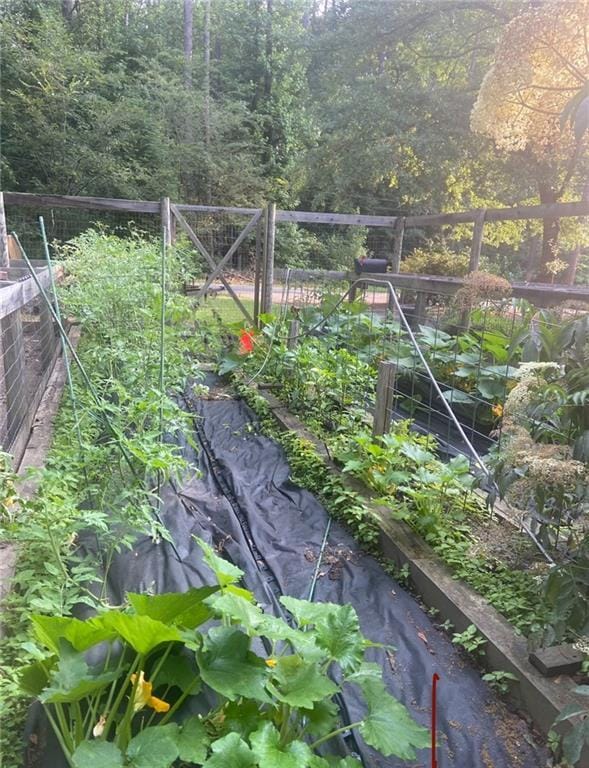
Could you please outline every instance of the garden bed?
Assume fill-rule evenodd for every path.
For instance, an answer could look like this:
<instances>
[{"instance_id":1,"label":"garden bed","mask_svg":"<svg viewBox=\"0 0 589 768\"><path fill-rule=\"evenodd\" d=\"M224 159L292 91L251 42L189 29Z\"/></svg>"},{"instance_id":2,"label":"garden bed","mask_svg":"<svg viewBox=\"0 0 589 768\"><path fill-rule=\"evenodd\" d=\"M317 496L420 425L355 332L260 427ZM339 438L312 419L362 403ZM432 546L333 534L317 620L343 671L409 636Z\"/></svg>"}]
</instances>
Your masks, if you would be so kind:
<instances>
[{"instance_id":1,"label":"garden bed","mask_svg":"<svg viewBox=\"0 0 589 768\"><path fill-rule=\"evenodd\" d=\"M526 642L505 619L501 614L465 584L457 581L435 552L403 522L392 520L389 509L369 500L375 495L360 483L342 475L319 440L271 394L260 392L281 429L293 432L302 439L313 443L326 464L350 488L363 494L369 509L380 529L379 541L383 553L392 559L398 568L408 567L412 584L427 606L438 612L441 620L449 621L460 633L473 624L487 642L484 648L485 664L488 668L509 671L517 677L518 683L510 686L509 695L514 703L525 710L543 733L548 734L558 714L564 706L575 700L582 703L581 697L575 697L571 692L575 684L574 680L564 675L549 680L543 677L529 662ZM509 533L505 537L505 524L491 521L488 526L501 532L506 547L510 540ZM489 546L496 548L496 541Z\"/></svg>"},{"instance_id":2,"label":"garden bed","mask_svg":"<svg viewBox=\"0 0 589 768\"><path fill-rule=\"evenodd\" d=\"M438 766L452 768L461 760L474 768L513 768L535 768L543 758L542 750L530 744L531 735L525 723L507 709L484 683L466 656L459 653L439 627L399 585L385 573L380 564L361 549L345 528L334 521L325 539L328 516L314 496L289 481L290 470L279 445L260 434L254 414L241 402L219 397L219 391L213 400L198 400L189 394L184 407L193 412L199 451L182 442L183 455L192 468L179 483L172 482L163 489L164 507L161 514L180 556L176 558L170 544L141 537L130 552L114 556L107 578L109 602L117 604L123 601L127 592L180 592L209 582L194 535L203 538L245 572L245 583L266 610L282 616L281 594L306 599L312 593L314 602L351 603L357 611L363 631L381 643L391 644L395 649L374 649L372 657L382 668L387 687L401 699L417 719L427 726L430 720L432 674L437 671L442 677L438 707L439 737ZM351 734L340 745L340 750L360 753L365 766L403 767L407 761L379 756ZM354 721L360 704L354 694L346 694L342 707ZM38 719L32 719L30 735L38 743L48 734ZM35 765L59 767L58 752L49 750ZM95 548L95 537L82 538L83 547Z\"/></svg>"},{"instance_id":3,"label":"garden bed","mask_svg":"<svg viewBox=\"0 0 589 768\"><path fill-rule=\"evenodd\" d=\"M62 409L37 501L14 503L14 480L6 470L3 502L9 527L21 547L11 611L8 669L12 675L24 658L44 653L30 643L30 609L42 614L35 626L53 626L48 616L100 616L86 628L144 622L137 608L162 595L163 601L190 600L194 589L211 584L210 557L194 537L204 540L244 573L244 585L255 597L255 605L241 590L232 615L213 609L220 631L245 632L266 691L241 688L239 695L255 703L259 716L254 729L224 724L225 707L232 711L235 689L206 682L208 666L199 643L214 644L208 628L198 633L192 657L207 684L206 697L189 699L198 710L203 706L208 740L199 753L207 766L229 734L263 768L262 733L305 755L331 738L338 755L361 755L364 766L398 767L413 759L427 764L434 677L438 675L439 768L463 764L479 768L535 768L548 754L534 744L533 730L495 694L511 691L516 702L538 704L537 722L546 731L567 695L547 701L553 685L529 674L523 642L489 606L456 578L469 581L527 634L544 620L537 579L527 571L536 558L519 539L517 530L488 517L462 456L440 461L434 440L401 422L375 442L364 421L374 388L374 359L343 348L351 332L359 343L366 329L334 326L339 342L323 334L294 361L268 328L269 354L245 328L227 328L214 307L203 317L176 291L182 269L172 258L168 266L148 242L126 242L91 232L72 245L71 267L78 279L68 282L65 298L84 330L80 352L96 389L91 392L76 376L74 411ZM359 674L358 683L338 687L337 700L342 725L311 740L304 736L308 714L288 715L265 700L276 688L283 666L269 637L255 632L262 610L278 623L265 625L290 634L299 620L283 600L294 597L332 615L329 621L356 619L378 646L365 647L378 677L378 696L355 654L341 663L344 674ZM245 379L267 366L272 382L286 381L311 427L320 424L340 467L292 432L279 432L267 403L246 386L238 389L260 409L260 419L212 379L208 398L197 380L197 359L239 342L241 350L233 359L247 364ZM110 689L123 705L91 724L104 705L98 697L84 717L67 735L65 751L102 752L92 741L93 727L106 728L105 739L124 763L143 738L167 742L169 754L179 755L184 726L158 717L153 727L129 708L138 686L126 698L132 667ZM43 746L50 733L36 710L29 723L29 765L59 765L58 751ZM183 687L158 681L160 665L144 667L162 715L166 697L182 719ZM406 709L376 710L388 691L405 703ZM51 681L46 670L35 667L45 685L24 689L43 700ZM410 576L430 607L427 612L404 588ZM476 665L482 647L490 663L485 684ZM422 535L453 570L451 574L407 526ZM53 668L57 646L36 634L51 655L44 660ZM503 536L491 549L481 546L500 530ZM306 663L294 648L286 663ZM404 734L388 733L398 715ZM141 633L132 640L140 654L145 641ZM225 696L217 712L208 697ZM4 689L13 697L15 683L4 680ZM169 768L177 757L162 757L161 764ZM181 642L172 625L168 641ZM55 619L56 632L70 620ZM562 677L560 693L573 683ZM321 684L332 693L333 677Z\"/></svg>"}]
</instances>

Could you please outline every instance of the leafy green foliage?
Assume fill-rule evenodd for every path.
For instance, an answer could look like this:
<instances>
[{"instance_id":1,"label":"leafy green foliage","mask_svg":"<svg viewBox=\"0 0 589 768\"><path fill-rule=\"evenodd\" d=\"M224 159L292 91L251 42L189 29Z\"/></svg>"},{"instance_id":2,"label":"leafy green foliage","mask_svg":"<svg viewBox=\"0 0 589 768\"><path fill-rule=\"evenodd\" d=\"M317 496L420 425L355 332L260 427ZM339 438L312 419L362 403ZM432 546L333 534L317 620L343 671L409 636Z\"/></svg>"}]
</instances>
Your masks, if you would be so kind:
<instances>
[{"instance_id":1,"label":"leafy green foliage","mask_svg":"<svg viewBox=\"0 0 589 768\"><path fill-rule=\"evenodd\" d=\"M99 768L122 768L123 764L123 757L120 750L112 743L100 741L84 741L75 750L72 755L72 761L74 768L85 768L89 765Z\"/></svg>"},{"instance_id":2,"label":"leafy green foliage","mask_svg":"<svg viewBox=\"0 0 589 768\"><path fill-rule=\"evenodd\" d=\"M139 232L129 232L125 239L94 229L74 240L61 251L68 277L61 289L63 315L77 316L83 333L77 351L98 397L94 398L72 364L75 404L67 396L58 415L54 442L44 469L31 478L37 490L34 498L22 499L16 491L16 478L10 468L10 457L0 455L0 537L18 547L19 557L12 592L5 604L6 635L2 641L1 704L7 725L1 731L7 767L17 763L18 740L25 703L15 679L20 668L32 660L27 629L31 612L46 615L46 621L39 619L37 631L55 634L58 622L79 602L96 608L106 596L99 578L115 553L126 549L143 533L158 538L168 536L154 514L160 482L185 470L185 463L176 447L162 440L162 430L170 432L185 428L190 421L172 398L189 377L199 376L192 345L183 335L192 316L189 300L178 292L187 272L177 252L168 252L165 339L166 359L164 393L159 388L161 290L161 253L159 241L145 241ZM64 639L80 651L101 640L110 640L115 630L103 627L103 637L95 636L92 622L71 622ZM94 533L102 548L96 560L79 547L78 532ZM201 604L202 616L194 621L207 620L210 611ZM149 625L151 618L145 615L142 620Z\"/></svg>"},{"instance_id":3,"label":"leafy green foliage","mask_svg":"<svg viewBox=\"0 0 589 768\"><path fill-rule=\"evenodd\" d=\"M542 634L543 643L550 644L560 642L571 634L573 637L586 636L589 631L589 601L588 597L589 587L587 576L589 564L589 542L585 536L573 555L568 561L553 568L547 578L544 587L544 595L549 613L549 624Z\"/></svg>"},{"instance_id":4,"label":"leafy green foliage","mask_svg":"<svg viewBox=\"0 0 589 768\"><path fill-rule=\"evenodd\" d=\"M429 543L451 569L456 578L462 579L480 593L525 635L538 632L548 618L548 607L543 599L541 583L529 572L516 570L497 559L472 554L472 541L465 516L483 514L482 503L470 495L471 480L465 476L465 468L459 461L453 470L445 468L433 454L434 442L408 431L409 423L397 423L387 443L373 441L371 436L361 431L353 437L342 434L332 446L333 451L341 450L340 458L348 473L359 477L377 490L394 515L406 521L426 537ZM360 542L372 547L378 538L378 526L365 507L359 494L351 490L326 465L314 446L291 433L279 430L268 404L250 388L236 382L237 390L257 413L263 431L281 443L286 450L294 481L303 484L315 493L333 516L347 524ZM419 467L411 462L409 456L422 456L440 469L431 475L412 475ZM409 571L392 573L402 583L409 582ZM440 491L440 482L445 483L449 491L448 500ZM428 484L429 480L438 484L433 493ZM405 483L402 490L396 488L395 480ZM415 483L415 494L407 476ZM405 432L411 436L405 441L402 437ZM391 492L400 494L398 499Z\"/></svg>"},{"instance_id":5,"label":"leafy green foliage","mask_svg":"<svg viewBox=\"0 0 589 768\"><path fill-rule=\"evenodd\" d=\"M250 738L253 750L258 762L259 768L297 768L308 765L312 754L307 744L299 740L295 740L283 746L279 731L270 723L264 723L261 728L253 733Z\"/></svg>"},{"instance_id":6,"label":"leafy green foliage","mask_svg":"<svg viewBox=\"0 0 589 768\"><path fill-rule=\"evenodd\" d=\"M368 744L386 754L414 760L417 750L429 747L429 732L414 721L405 707L388 693L382 681L380 666L364 662L365 651L374 645L360 633L358 618L352 607L281 598L297 626L264 614L246 590L239 592L225 581L233 566L214 555L214 566L219 575L218 592L208 589L192 590L185 595L132 596L132 604L141 610L108 609L90 620L84 634L77 619L34 617L39 645L35 673L27 670L22 681L28 692L32 687L48 712L65 755L75 767L89 760L98 764L128 765L134 768L170 768L177 758L209 766L241 765L262 768L296 768L317 765L315 749L347 728L357 728ZM338 712L333 699L347 684L361 687L367 714L357 722L338 727ZM207 713L171 723L173 715L181 716L183 702L203 691L216 705ZM199 604L205 604L216 621L204 631L186 626L187 605L198 613ZM189 658L182 686L169 673L170 661ZM69 636L83 637L84 650L76 650L65 638ZM91 668L85 658L87 647L99 661ZM253 648L272 648L271 656L260 655ZM213 552L205 545L205 556L211 560ZM166 624L150 616L165 616ZM237 616L246 618L243 627Z\"/></svg>"},{"instance_id":7,"label":"leafy green foliage","mask_svg":"<svg viewBox=\"0 0 589 768\"><path fill-rule=\"evenodd\" d=\"M468 252L460 253L455 253L446 246L442 246L429 242L425 247L413 249L409 255L404 259L401 265L401 271L405 273L464 277L469 272L469 256Z\"/></svg>"},{"instance_id":8,"label":"leafy green foliage","mask_svg":"<svg viewBox=\"0 0 589 768\"><path fill-rule=\"evenodd\" d=\"M178 736L178 728L177 724L169 724L145 728L130 740L127 749L127 757L132 768L170 768L179 755Z\"/></svg>"},{"instance_id":9,"label":"leafy green foliage","mask_svg":"<svg viewBox=\"0 0 589 768\"><path fill-rule=\"evenodd\" d=\"M224 350L221 355L220 371L238 373L241 368L253 376L262 367L265 379L280 387L281 397L295 413L304 415L305 420L322 436L361 423L375 396L378 361L388 359L396 364L397 406L411 414L414 409L445 408L430 383L420 356L405 330L397 321L384 318L368 309L361 301L339 304L339 297L324 293L320 304L296 310L300 323L299 339L294 349L288 349L285 318L267 318L252 354L246 357ZM476 317L469 331L456 334L422 324L415 332L420 350L442 389L442 396L464 423L472 424L474 420L482 431L489 432L497 423L496 406L503 402L507 390L515 383L516 364L522 353L523 336L518 343L511 344L512 329L493 325L493 309L485 309L479 322Z\"/></svg>"},{"instance_id":10,"label":"leafy green foliage","mask_svg":"<svg viewBox=\"0 0 589 768\"><path fill-rule=\"evenodd\" d=\"M138 199L158 199L164 192L177 198L191 197L208 183L212 194L220 195L225 202L250 203L260 198L264 186L262 157L253 137L262 140L259 122L272 112L278 120L280 112L270 103L251 111L251 87L263 77L262 51L247 41L230 65L225 56L216 77L217 88L225 85L221 99L209 98L207 135L195 125L201 122L205 95L201 59L194 56L194 84L186 88L182 55L182 9L178 3L156 6L112 0L107 8L92 4L74 4L70 19L63 16L62 3L52 0L36 6L21 0L12 4L3 17L3 34L12 40L15 52L6 75L14 85L5 102L6 149L3 161L14 188L31 191L51 190L64 194L87 194ZM228 52L235 44L237 29L252 41L259 15L244 4L237 10L224 2L213 6L213 23L224 39L218 43ZM246 74L235 65L249 56L253 59ZM296 100L297 85L285 82L286 93ZM202 14L195 13L195 40L198 26L202 36ZM275 64L276 86L284 80ZM231 17L231 30L221 24ZM224 83L234 74L237 83Z\"/></svg>"},{"instance_id":11,"label":"leafy green foliage","mask_svg":"<svg viewBox=\"0 0 589 768\"><path fill-rule=\"evenodd\" d=\"M202 651L198 652L197 657L202 677L205 683L231 701L241 697L250 697L263 701L267 699L264 689L268 675L264 661L249 650L251 639L238 629L226 627L216 627L209 632L204 642Z\"/></svg>"},{"instance_id":12,"label":"leafy green foliage","mask_svg":"<svg viewBox=\"0 0 589 768\"><path fill-rule=\"evenodd\" d=\"M372 673L364 677L360 676L356 678L365 698L369 710L359 730L367 743L378 748L387 756L394 754L411 761L415 756L415 747L422 748L428 748L430 741L430 734L411 720L407 712L399 703L387 695L382 681Z\"/></svg>"},{"instance_id":13,"label":"leafy green foliage","mask_svg":"<svg viewBox=\"0 0 589 768\"><path fill-rule=\"evenodd\" d=\"M508 694L511 682L517 682L518 678L513 674L504 670L495 670L482 675L482 679L491 687L499 693L503 695Z\"/></svg>"},{"instance_id":14,"label":"leafy green foliage","mask_svg":"<svg viewBox=\"0 0 589 768\"><path fill-rule=\"evenodd\" d=\"M580 314L570 319L564 318L555 311L541 310L533 320L524 347L523 357L524 361L553 362L560 364L560 375L551 377L550 381L536 388L527 409L527 416L532 436L539 442L573 444L573 458L589 463L589 314Z\"/></svg>"},{"instance_id":15,"label":"leafy green foliage","mask_svg":"<svg viewBox=\"0 0 589 768\"><path fill-rule=\"evenodd\" d=\"M579 764L583 747L589 744L589 706L578 703L571 703L563 708L555 720L554 725L569 719L570 718L577 718L576 722L573 723L570 731L563 737L561 742L562 748L562 753L565 760L572 766ZM581 685L574 688L574 693L581 696L589 696L589 686L585 685Z\"/></svg>"},{"instance_id":16,"label":"leafy green foliage","mask_svg":"<svg viewBox=\"0 0 589 768\"><path fill-rule=\"evenodd\" d=\"M486 639L481 636L475 625L471 624L461 633L453 633L452 642L462 648L469 653L477 655L484 653L483 646L487 643Z\"/></svg>"}]
</instances>

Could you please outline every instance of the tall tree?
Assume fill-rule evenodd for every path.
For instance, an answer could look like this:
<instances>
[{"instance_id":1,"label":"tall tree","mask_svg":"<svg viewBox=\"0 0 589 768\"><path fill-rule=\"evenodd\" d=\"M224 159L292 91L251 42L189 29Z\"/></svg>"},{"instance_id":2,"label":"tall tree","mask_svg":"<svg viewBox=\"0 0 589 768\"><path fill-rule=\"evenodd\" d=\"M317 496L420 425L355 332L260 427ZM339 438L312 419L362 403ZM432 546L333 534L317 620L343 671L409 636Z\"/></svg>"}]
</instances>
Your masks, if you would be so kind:
<instances>
[{"instance_id":1,"label":"tall tree","mask_svg":"<svg viewBox=\"0 0 589 768\"><path fill-rule=\"evenodd\" d=\"M190 89L192 85L192 70L193 48L193 0L184 0L183 5L183 40L184 62L184 81L186 88Z\"/></svg>"},{"instance_id":2,"label":"tall tree","mask_svg":"<svg viewBox=\"0 0 589 768\"><path fill-rule=\"evenodd\" d=\"M498 44L493 64L483 82L470 120L474 131L492 137L498 149L525 157L532 168L541 203L556 203L572 190L579 196L583 171L588 169L586 149L587 132L575 130L575 120L562 120L567 106L577 95L585 93L589 80L589 50L588 46L589 0L552 1L530 9L519 15L506 27ZM548 217L544 219L542 254L536 277L547 281L553 277L551 265L558 258L560 225L558 218Z\"/></svg>"},{"instance_id":3,"label":"tall tree","mask_svg":"<svg viewBox=\"0 0 589 768\"><path fill-rule=\"evenodd\" d=\"M207 159L206 198L207 203L210 204L212 195L210 163L210 147L211 133L210 112L211 90L211 0L204 0L204 65L203 88L203 103L204 133L205 151Z\"/></svg>"}]
</instances>

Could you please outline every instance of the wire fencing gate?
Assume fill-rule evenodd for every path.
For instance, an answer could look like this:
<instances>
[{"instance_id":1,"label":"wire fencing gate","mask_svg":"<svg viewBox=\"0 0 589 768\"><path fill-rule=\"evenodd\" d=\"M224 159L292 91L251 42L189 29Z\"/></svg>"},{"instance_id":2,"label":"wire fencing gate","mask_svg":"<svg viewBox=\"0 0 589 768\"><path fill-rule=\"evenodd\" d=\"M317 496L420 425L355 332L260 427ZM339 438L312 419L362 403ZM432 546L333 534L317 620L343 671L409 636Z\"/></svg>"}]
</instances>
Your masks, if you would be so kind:
<instances>
[{"instance_id":1,"label":"wire fencing gate","mask_svg":"<svg viewBox=\"0 0 589 768\"><path fill-rule=\"evenodd\" d=\"M275 311L297 324L297 312L305 308L331 306L345 296L346 305L359 298L363 309L349 312L344 322L322 324L321 334L333 334L334 344L349 351L350 359L372 367L371 381L359 395L363 407L375 422L375 432L387 432L393 418L411 417L441 440L465 449L453 433L448 403L471 441L484 453L499 437L494 410L509 387L509 365L484 352L485 345L498 325L506 338L513 334L520 323L522 298L538 307L556 305L567 299L589 300L589 288L568 286L513 284L513 298L483 304L459 309L455 296L464 285L463 279L400 273L403 254L413 245L412 232L430 232L439 227L472 225L469 271L476 271L480 264L484 228L506 221L540 218L549 213L576 217L589 215L589 201L532 207L406 217L277 210L273 203L260 209L176 204L167 199L144 201L3 193L9 229L17 232L30 258L42 257L36 216L43 211L50 242L62 245L92 227L121 236L159 240L163 230L186 264L185 289L200 307L210 305L221 318L250 327L260 324L260 316ZM38 304L19 308L22 342L11 342L10 321L3 319L3 371L47 369L57 337ZM0 444L9 449L22 411L36 404L29 395L30 387L3 383L4 401L0 400ZM441 402L391 299L388 285L393 286L415 338L439 382L446 404ZM342 387L350 393L354 372L343 368ZM298 333L291 328L291 350L297 346ZM0 287L0 306L4 304L3 292ZM10 262L10 269L24 269Z\"/></svg>"}]
</instances>

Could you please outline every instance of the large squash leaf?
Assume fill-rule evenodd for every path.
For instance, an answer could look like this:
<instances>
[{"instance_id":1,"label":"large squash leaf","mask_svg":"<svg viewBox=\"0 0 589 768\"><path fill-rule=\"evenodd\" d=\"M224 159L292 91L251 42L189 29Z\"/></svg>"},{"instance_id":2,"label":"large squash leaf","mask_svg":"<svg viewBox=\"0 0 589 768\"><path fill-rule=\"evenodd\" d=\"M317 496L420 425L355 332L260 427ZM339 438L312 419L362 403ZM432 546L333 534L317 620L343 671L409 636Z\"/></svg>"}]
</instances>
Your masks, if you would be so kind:
<instances>
[{"instance_id":1,"label":"large squash leaf","mask_svg":"<svg viewBox=\"0 0 589 768\"><path fill-rule=\"evenodd\" d=\"M167 593L156 595L128 593L128 598L137 615L144 615L163 623L190 629L194 629L209 619L212 615L211 608L203 601L218 590L217 586L210 587L192 588L183 593Z\"/></svg>"},{"instance_id":2,"label":"large squash leaf","mask_svg":"<svg viewBox=\"0 0 589 768\"><path fill-rule=\"evenodd\" d=\"M179 749L177 744L178 734L178 726L174 722L163 726L159 725L142 730L130 741L127 750L127 757L129 761L129 768L170 768L179 756ZM92 765L87 768L94 768Z\"/></svg>"},{"instance_id":3,"label":"large squash leaf","mask_svg":"<svg viewBox=\"0 0 589 768\"><path fill-rule=\"evenodd\" d=\"M74 768L122 768L123 764L123 757L119 749L112 743L99 740L81 742L72 755L72 761Z\"/></svg>"},{"instance_id":4,"label":"large squash leaf","mask_svg":"<svg viewBox=\"0 0 589 768\"><path fill-rule=\"evenodd\" d=\"M209 758L203 765L203 768L251 768L256 765L256 760L254 755L250 748L240 737L237 733L229 733L228 735L214 742L211 746L213 754Z\"/></svg>"},{"instance_id":5,"label":"large squash leaf","mask_svg":"<svg viewBox=\"0 0 589 768\"><path fill-rule=\"evenodd\" d=\"M230 627L216 627L210 630L204 641L202 650L197 651L197 658L202 678L206 684L229 699L234 700L239 696L256 699L260 701L270 701L265 689L269 671L262 659L250 651L250 638L240 630Z\"/></svg>"},{"instance_id":6,"label":"large squash leaf","mask_svg":"<svg viewBox=\"0 0 589 768\"><path fill-rule=\"evenodd\" d=\"M334 695L339 689L327 675L321 672L317 664L306 661L296 655L289 655L279 659L273 671L272 684L272 689L278 699L294 707L312 708L314 703Z\"/></svg>"},{"instance_id":7,"label":"large squash leaf","mask_svg":"<svg viewBox=\"0 0 589 768\"><path fill-rule=\"evenodd\" d=\"M251 735L250 739L253 751L258 761L259 768L307 768L312 756L309 746L303 742L294 740L283 747L280 744L280 736L274 725L268 722Z\"/></svg>"}]
</instances>

